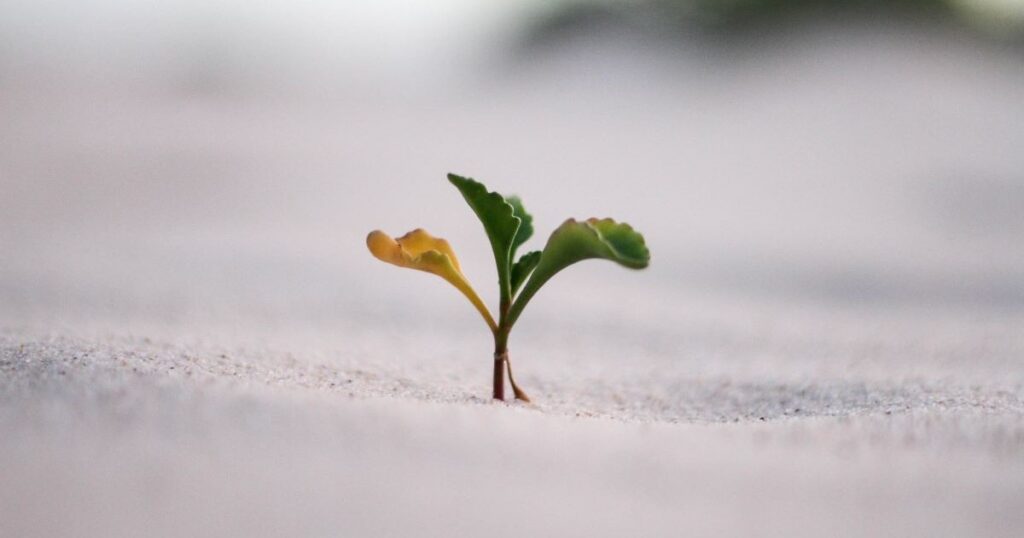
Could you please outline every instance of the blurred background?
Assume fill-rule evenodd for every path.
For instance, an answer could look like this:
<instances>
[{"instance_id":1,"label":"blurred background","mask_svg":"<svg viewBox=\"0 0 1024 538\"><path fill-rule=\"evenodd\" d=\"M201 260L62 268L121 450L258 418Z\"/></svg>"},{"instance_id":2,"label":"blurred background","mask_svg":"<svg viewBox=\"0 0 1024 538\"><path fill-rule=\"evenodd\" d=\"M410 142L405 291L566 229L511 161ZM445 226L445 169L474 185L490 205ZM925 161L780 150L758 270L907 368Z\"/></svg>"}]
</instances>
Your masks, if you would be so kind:
<instances>
[{"instance_id":1,"label":"blurred background","mask_svg":"<svg viewBox=\"0 0 1024 538\"><path fill-rule=\"evenodd\" d=\"M1024 510L1024 0L624 0L618 1L0 0L0 536L335 536L340 528L360 536L461 535L1022 536ZM521 317L509 342L517 379L535 405L489 405L493 343L478 316L460 295L436 277L383 265L366 251L365 236L375 228L397 236L420 226L452 243L477 291L496 310L497 288L491 249L474 215L445 177L448 171L475 177L499 192L521 196L538 232L523 250L536 250L565 218L614 217L642 231L653 255L649 269L632 272L607 262L583 262L550 280Z\"/></svg>"},{"instance_id":2,"label":"blurred background","mask_svg":"<svg viewBox=\"0 0 1024 538\"><path fill-rule=\"evenodd\" d=\"M499 192L519 194L535 217L538 234L528 246L539 249L550 230L567 217L610 216L644 231L654 256L650 270L629 276L610 264L589 264L545 289L525 318L559 323L580 311L644 324L655 311L668 327L698 309L734 304L738 312L757 304L920 312L953 311L996 317L1024 307L1024 7L1020 0L791 1L759 0L325 2L3 0L0 10L0 302L7 316L21 321L146 320L198 323L204 320L319 321L332 328L416 318L435 305L454 316L473 320L474 313L443 284L381 266L364 250L364 234L377 227L396 235L419 226L451 240L484 297L496 295L492 264L483 233L444 175L450 171L475 177Z\"/></svg>"}]
</instances>

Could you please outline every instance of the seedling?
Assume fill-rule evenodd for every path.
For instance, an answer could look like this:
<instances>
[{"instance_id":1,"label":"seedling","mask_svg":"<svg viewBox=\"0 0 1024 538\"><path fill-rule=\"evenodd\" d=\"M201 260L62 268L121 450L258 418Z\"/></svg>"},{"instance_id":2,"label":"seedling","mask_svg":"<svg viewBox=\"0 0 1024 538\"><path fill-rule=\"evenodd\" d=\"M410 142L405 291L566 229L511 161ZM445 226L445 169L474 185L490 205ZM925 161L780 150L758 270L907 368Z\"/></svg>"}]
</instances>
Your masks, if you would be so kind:
<instances>
[{"instance_id":1,"label":"seedling","mask_svg":"<svg viewBox=\"0 0 1024 538\"><path fill-rule=\"evenodd\" d=\"M504 400L504 376L506 371L516 399L529 401L528 395L515 383L511 369L507 346L511 330L526 306L540 288L562 269L585 259L608 259L630 269L642 269L648 265L650 256L643 237L627 224L608 219L567 220L552 233L542 251L530 251L516 258L516 252L533 234L533 217L525 211L521 200L514 196L505 197L495 192L489 192L484 185L470 178L449 174L448 179L459 191L482 223L491 244L497 268L500 297L497 323L462 272L456 255L446 240L432 236L423 229L416 229L395 240L377 229L367 236L367 246L374 256L385 262L438 275L453 285L470 301L486 322L494 337L493 399Z\"/></svg>"}]
</instances>

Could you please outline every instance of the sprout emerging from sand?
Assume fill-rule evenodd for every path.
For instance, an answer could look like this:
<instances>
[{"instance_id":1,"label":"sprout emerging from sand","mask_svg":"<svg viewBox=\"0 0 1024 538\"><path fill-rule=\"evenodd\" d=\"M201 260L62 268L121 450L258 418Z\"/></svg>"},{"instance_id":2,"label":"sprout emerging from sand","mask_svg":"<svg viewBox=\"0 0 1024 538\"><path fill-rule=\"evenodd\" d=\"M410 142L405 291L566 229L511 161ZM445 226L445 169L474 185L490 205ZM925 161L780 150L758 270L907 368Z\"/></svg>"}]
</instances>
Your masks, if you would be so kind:
<instances>
[{"instance_id":1,"label":"sprout emerging from sand","mask_svg":"<svg viewBox=\"0 0 1024 538\"><path fill-rule=\"evenodd\" d=\"M526 212L520 199L514 196L506 197L494 192L488 192L484 185L470 178L449 174L448 179L459 191L482 223L492 246L497 269L500 292L499 317L497 322L462 272L456 255L446 240L434 237L422 229L416 229L395 240L380 230L369 233L367 240L368 248L375 257L390 264L432 273L451 283L472 303L489 327L494 337L493 399L504 400L505 374L506 370L516 399L530 401L512 377L507 345L511 329L530 300L544 284L562 269L585 259L608 259L630 269L642 269L648 265L650 256L643 237L627 224L608 219L567 220L552 233L543 251L530 251L516 258L517 251L533 234L533 217Z\"/></svg>"}]
</instances>

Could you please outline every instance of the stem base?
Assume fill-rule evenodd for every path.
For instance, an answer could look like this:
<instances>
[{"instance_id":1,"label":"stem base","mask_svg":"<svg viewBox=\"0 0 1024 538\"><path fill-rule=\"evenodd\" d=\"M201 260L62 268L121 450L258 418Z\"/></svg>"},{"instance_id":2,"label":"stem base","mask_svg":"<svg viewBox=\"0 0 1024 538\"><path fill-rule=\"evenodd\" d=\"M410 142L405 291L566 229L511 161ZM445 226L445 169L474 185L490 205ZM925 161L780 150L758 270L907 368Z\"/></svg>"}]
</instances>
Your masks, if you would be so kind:
<instances>
[{"instance_id":1,"label":"stem base","mask_svg":"<svg viewBox=\"0 0 1024 538\"><path fill-rule=\"evenodd\" d=\"M493 382L493 389L492 393L493 399L504 401L504 394L505 382L504 377L507 366L507 350L500 352L495 352L494 357Z\"/></svg>"},{"instance_id":2,"label":"stem base","mask_svg":"<svg viewBox=\"0 0 1024 538\"><path fill-rule=\"evenodd\" d=\"M505 384L504 379L506 371L516 400L520 400L529 403L530 400L526 393L516 384L512 372L507 349L494 353L493 392L493 398L504 401L504 392Z\"/></svg>"}]
</instances>

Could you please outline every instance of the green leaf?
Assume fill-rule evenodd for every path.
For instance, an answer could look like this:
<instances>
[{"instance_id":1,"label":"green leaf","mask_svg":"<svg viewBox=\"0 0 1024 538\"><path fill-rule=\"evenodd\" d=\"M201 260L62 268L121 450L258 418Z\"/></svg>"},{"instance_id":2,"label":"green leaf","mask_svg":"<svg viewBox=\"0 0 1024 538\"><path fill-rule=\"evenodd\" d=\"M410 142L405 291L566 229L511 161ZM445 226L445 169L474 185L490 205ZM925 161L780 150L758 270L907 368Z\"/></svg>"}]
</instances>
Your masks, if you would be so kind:
<instances>
[{"instance_id":1,"label":"green leaf","mask_svg":"<svg viewBox=\"0 0 1024 538\"><path fill-rule=\"evenodd\" d=\"M517 249L531 237L534 233L533 222L533 217L526 211L519 196L510 196L505 199L513 208L513 214L521 220L521 225L512 243L511 256L514 260Z\"/></svg>"},{"instance_id":2,"label":"green leaf","mask_svg":"<svg viewBox=\"0 0 1024 538\"><path fill-rule=\"evenodd\" d=\"M632 229L627 223L617 223L611 219L592 219L580 222L570 218L552 233L529 280L511 308L508 322L510 326L515 322L533 295L551 278L561 270L579 261L593 258L608 259L628 268L641 269L649 264L650 255L642 235Z\"/></svg>"},{"instance_id":3,"label":"green leaf","mask_svg":"<svg viewBox=\"0 0 1024 538\"><path fill-rule=\"evenodd\" d=\"M448 173L448 179L461 193L466 201L476 214L483 225L491 244L497 266L502 305L507 305L511 300L511 265L512 253L522 221L520 217L515 216L515 207L501 195L495 192L489 192L484 185L472 179Z\"/></svg>"},{"instance_id":4,"label":"green leaf","mask_svg":"<svg viewBox=\"0 0 1024 538\"><path fill-rule=\"evenodd\" d=\"M541 255L541 251L532 251L521 256L517 262L512 266L511 275L511 292L514 297L522 285L535 268L540 259Z\"/></svg>"},{"instance_id":5,"label":"green leaf","mask_svg":"<svg viewBox=\"0 0 1024 538\"><path fill-rule=\"evenodd\" d=\"M534 232L532 215L526 212L521 199L517 196L509 196L505 199L513 208L513 214L521 220L521 225L513 241L509 260L515 260L517 249L531 237ZM512 263L510 280L511 294L513 298L536 266L540 258L540 251L534 251L525 254Z\"/></svg>"}]
</instances>

